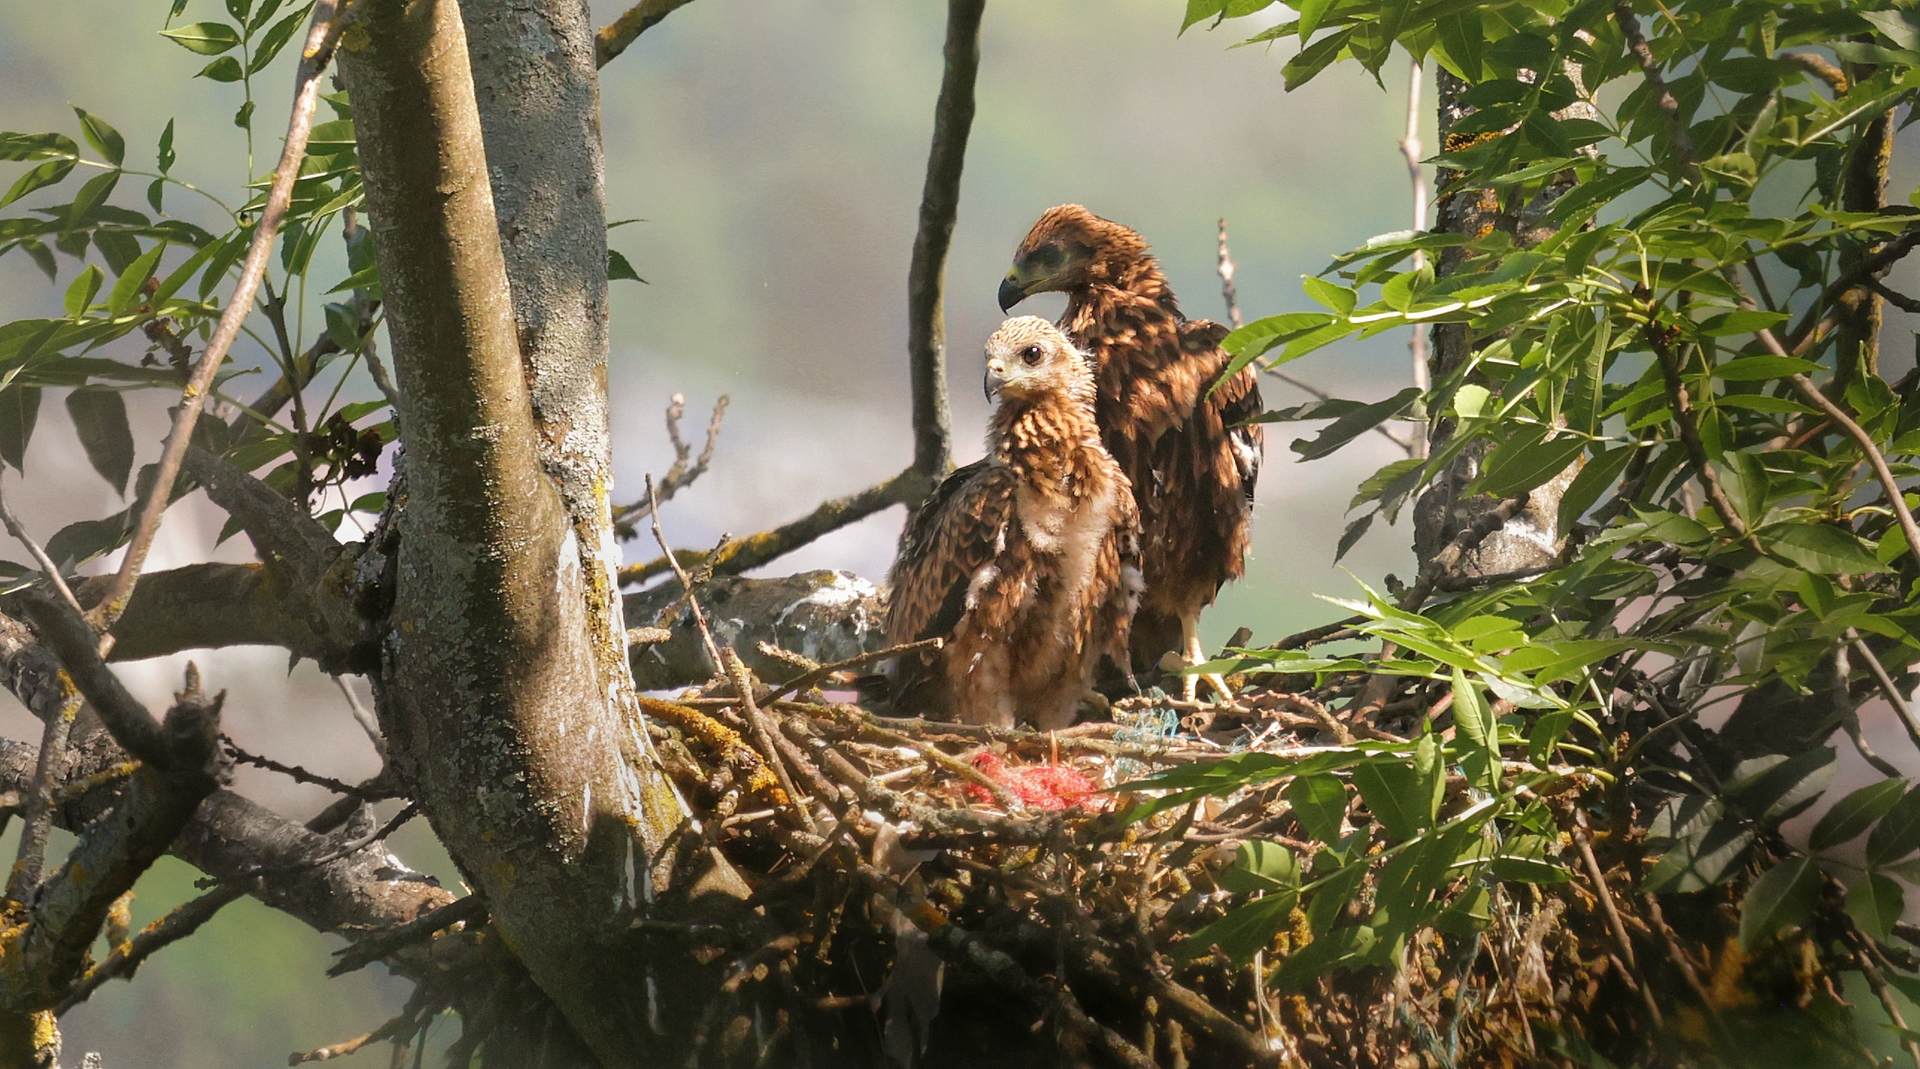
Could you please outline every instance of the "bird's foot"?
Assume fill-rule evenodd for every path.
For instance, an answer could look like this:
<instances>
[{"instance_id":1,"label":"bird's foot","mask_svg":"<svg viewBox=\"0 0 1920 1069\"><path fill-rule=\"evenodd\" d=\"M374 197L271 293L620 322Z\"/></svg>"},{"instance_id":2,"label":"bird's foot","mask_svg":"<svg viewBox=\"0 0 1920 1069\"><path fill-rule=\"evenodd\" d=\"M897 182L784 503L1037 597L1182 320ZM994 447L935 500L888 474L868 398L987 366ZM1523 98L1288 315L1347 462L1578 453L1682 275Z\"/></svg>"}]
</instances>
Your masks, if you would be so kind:
<instances>
[{"instance_id":1,"label":"bird's foot","mask_svg":"<svg viewBox=\"0 0 1920 1069\"><path fill-rule=\"evenodd\" d=\"M1204 680L1213 691L1217 700L1224 703L1232 702L1236 697L1220 673L1195 673L1185 675L1183 681L1183 698L1189 702L1197 701L1200 681ZM1185 625L1185 668L1190 669L1207 663L1209 659L1202 646L1194 622L1188 621Z\"/></svg>"}]
</instances>

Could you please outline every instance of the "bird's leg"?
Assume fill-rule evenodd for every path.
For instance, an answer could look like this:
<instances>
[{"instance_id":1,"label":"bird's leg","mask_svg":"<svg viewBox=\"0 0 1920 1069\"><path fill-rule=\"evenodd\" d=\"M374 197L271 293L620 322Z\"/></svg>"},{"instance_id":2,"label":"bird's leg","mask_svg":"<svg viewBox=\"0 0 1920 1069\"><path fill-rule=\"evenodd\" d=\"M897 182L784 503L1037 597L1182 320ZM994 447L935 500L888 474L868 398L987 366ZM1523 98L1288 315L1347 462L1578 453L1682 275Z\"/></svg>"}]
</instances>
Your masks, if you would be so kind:
<instances>
[{"instance_id":1,"label":"bird's leg","mask_svg":"<svg viewBox=\"0 0 1920 1069\"><path fill-rule=\"evenodd\" d=\"M1187 667L1193 667L1205 664L1208 659L1202 646L1197 627L1198 612L1182 617L1183 641ZM1197 700L1199 682L1204 678L1215 692L1220 701L1232 701L1234 696L1222 676L1216 673L1207 673L1203 675L1189 674L1183 677L1183 699L1190 702Z\"/></svg>"}]
</instances>

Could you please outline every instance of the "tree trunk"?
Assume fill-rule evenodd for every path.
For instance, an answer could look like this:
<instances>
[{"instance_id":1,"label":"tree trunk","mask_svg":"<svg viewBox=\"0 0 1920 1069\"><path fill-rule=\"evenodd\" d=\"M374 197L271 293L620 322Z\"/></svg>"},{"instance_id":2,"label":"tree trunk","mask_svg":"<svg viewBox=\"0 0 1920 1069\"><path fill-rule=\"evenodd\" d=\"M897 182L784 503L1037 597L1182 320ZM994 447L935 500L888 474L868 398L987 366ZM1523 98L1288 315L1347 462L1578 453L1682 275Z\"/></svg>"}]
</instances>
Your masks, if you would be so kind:
<instances>
[{"instance_id":1,"label":"tree trunk","mask_svg":"<svg viewBox=\"0 0 1920 1069\"><path fill-rule=\"evenodd\" d=\"M611 573L606 467L604 400L586 396L604 390L604 252L598 271L538 247L549 238L600 249L597 151L590 110L561 127L547 110L567 97L529 94L533 112L506 116L508 125L534 120L576 181L552 188L553 200L515 195L514 261L553 269L510 285L460 7L452 0L373 0L360 16L367 44L342 59L354 107L400 394L397 416L408 431L391 614L375 692L393 763L520 961L605 1066L639 1065L654 1043L631 963L610 952L608 940L659 887L668 831L681 820L673 794L643 755L644 742L621 707L631 694ZM585 32L577 11L571 25L521 22L524 12L503 12L487 21L480 53L507 70L502 95L531 83L524 56ZM512 293L523 286L539 308L517 321ZM572 211L558 234L538 214L563 206ZM503 161L523 159L503 146Z\"/></svg>"}]
</instances>

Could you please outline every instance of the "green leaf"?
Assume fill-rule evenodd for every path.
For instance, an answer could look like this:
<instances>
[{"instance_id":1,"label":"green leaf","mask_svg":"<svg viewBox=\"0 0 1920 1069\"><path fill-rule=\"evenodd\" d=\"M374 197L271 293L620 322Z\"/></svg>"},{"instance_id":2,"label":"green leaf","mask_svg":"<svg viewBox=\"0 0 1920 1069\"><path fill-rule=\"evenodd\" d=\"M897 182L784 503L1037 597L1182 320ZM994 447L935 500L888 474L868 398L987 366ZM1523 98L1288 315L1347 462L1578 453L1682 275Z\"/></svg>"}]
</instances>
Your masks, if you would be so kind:
<instances>
[{"instance_id":1,"label":"green leaf","mask_svg":"<svg viewBox=\"0 0 1920 1069\"><path fill-rule=\"evenodd\" d=\"M1644 889L1650 892L1693 892L1717 885L1729 877L1743 858L1756 833L1752 826L1739 821L1722 820L1680 839L1659 860L1645 878Z\"/></svg>"},{"instance_id":2,"label":"green leaf","mask_svg":"<svg viewBox=\"0 0 1920 1069\"><path fill-rule=\"evenodd\" d=\"M107 303L109 313L115 316L122 315L139 303L142 288L152 276L167 245L163 242L159 242L138 257L121 274L109 296Z\"/></svg>"},{"instance_id":3,"label":"green leaf","mask_svg":"<svg viewBox=\"0 0 1920 1069\"><path fill-rule=\"evenodd\" d=\"M1290 892L1281 892L1241 906L1194 932L1181 946L1184 956L1197 957L1208 955L1215 946L1235 961L1245 961L1270 944L1274 935L1285 927L1297 896Z\"/></svg>"},{"instance_id":4,"label":"green leaf","mask_svg":"<svg viewBox=\"0 0 1920 1069\"><path fill-rule=\"evenodd\" d=\"M1220 873L1219 885L1228 890L1243 893L1285 891L1297 888L1300 883L1300 863L1290 850L1277 843L1264 840L1250 840L1242 843L1235 862Z\"/></svg>"},{"instance_id":5,"label":"green leaf","mask_svg":"<svg viewBox=\"0 0 1920 1069\"><path fill-rule=\"evenodd\" d=\"M238 60L232 56L223 56L212 61L194 76L222 83L239 82L246 76Z\"/></svg>"},{"instance_id":6,"label":"green leaf","mask_svg":"<svg viewBox=\"0 0 1920 1069\"><path fill-rule=\"evenodd\" d=\"M1581 456L1588 444L1585 439L1567 435L1542 442L1537 435L1520 434L1508 439L1497 446L1487 458L1482 472L1471 492L1483 493L1499 498L1513 497L1532 490L1556 477Z\"/></svg>"},{"instance_id":7,"label":"green leaf","mask_svg":"<svg viewBox=\"0 0 1920 1069\"><path fill-rule=\"evenodd\" d=\"M1188 0L1187 8L1180 30L1181 34L1193 25L1206 20L1223 17L1228 0Z\"/></svg>"},{"instance_id":8,"label":"green leaf","mask_svg":"<svg viewBox=\"0 0 1920 1069\"><path fill-rule=\"evenodd\" d=\"M65 135L52 132L33 134L25 134L14 132L0 132L0 160L15 161L63 157L73 158L78 156L78 145Z\"/></svg>"},{"instance_id":9,"label":"green leaf","mask_svg":"<svg viewBox=\"0 0 1920 1069\"><path fill-rule=\"evenodd\" d=\"M1883 566L1853 533L1825 523L1796 522L1771 526L1758 532L1761 541L1770 551L1809 571L1824 574L1860 574L1881 571Z\"/></svg>"},{"instance_id":10,"label":"green leaf","mask_svg":"<svg viewBox=\"0 0 1920 1069\"><path fill-rule=\"evenodd\" d=\"M1423 779L1419 772L1402 758L1385 758L1360 764L1352 771L1353 780L1363 800L1391 839L1402 842L1411 839L1431 823L1432 816Z\"/></svg>"},{"instance_id":11,"label":"green leaf","mask_svg":"<svg viewBox=\"0 0 1920 1069\"><path fill-rule=\"evenodd\" d=\"M24 454L32 436L36 424L41 398L41 389L16 385L0 391L0 458L18 470L24 471L23 464Z\"/></svg>"},{"instance_id":12,"label":"green leaf","mask_svg":"<svg viewBox=\"0 0 1920 1069\"><path fill-rule=\"evenodd\" d=\"M1566 531L1607 492L1612 489L1638 449L1634 446L1624 445L1608 449L1592 458L1586 463L1562 496L1558 513L1559 530Z\"/></svg>"},{"instance_id":13,"label":"green leaf","mask_svg":"<svg viewBox=\"0 0 1920 1069\"><path fill-rule=\"evenodd\" d=\"M1311 441L1300 439L1291 444L1302 460L1316 459L1330 454L1362 434L1366 433L1387 420L1407 411L1423 394L1418 387L1409 387L1384 400L1364 406L1336 420Z\"/></svg>"},{"instance_id":14,"label":"green leaf","mask_svg":"<svg viewBox=\"0 0 1920 1069\"><path fill-rule=\"evenodd\" d=\"M1899 885L1893 880L1876 872L1870 872L1855 882L1847 894L1846 905L1849 914L1863 933L1876 940L1885 941L1891 937L1894 923L1901 918L1904 907L1904 895Z\"/></svg>"},{"instance_id":15,"label":"green leaf","mask_svg":"<svg viewBox=\"0 0 1920 1069\"><path fill-rule=\"evenodd\" d=\"M626 258L618 252L609 248L608 253L608 268L607 272L609 281L616 280L630 280L646 284L646 280L640 277Z\"/></svg>"},{"instance_id":16,"label":"green leaf","mask_svg":"<svg viewBox=\"0 0 1920 1069\"><path fill-rule=\"evenodd\" d=\"M1348 807L1348 795L1344 783L1334 775L1299 775L1288 785L1285 796L1297 820L1312 838L1326 844L1337 843L1342 836L1342 822Z\"/></svg>"},{"instance_id":17,"label":"green leaf","mask_svg":"<svg viewBox=\"0 0 1920 1069\"><path fill-rule=\"evenodd\" d=\"M105 276L98 266L89 264L69 286L64 297L64 307L70 317L78 318L84 315L103 284Z\"/></svg>"},{"instance_id":18,"label":"green leaf","mask_svg":"<svg viewBox=\"0 0 1920 1069\"><path fill-rule=\"evenodd\" d=\"M69 158L57 158L48 160L22 174L4 196L0 198L0 207L4 207L37 190L61 182L76 166L76 160Z\"/></svg>"},{"instance_id":19,"label":"green leaf","mask_svg":"<svg viewBox=\"0 0 1920 1069\"><path fill-rule=\"evenodd\" d=\"M329 294L355 290L366 290L377 293L379 289L379 275L377 265L371 265L356 272L340 283L325 292Z\"/></svg>"},{"instance_id":20,"label":"green leaf","mask_svg":"<svg viewBox=\"0 0 1920 1069\"><path fill-rule=\"evenodd\" d=\"M1337 315L1345 316L1351 313L1357 301L1357 294L1351 289L1317 277L1302 275L1303 288L1309 297L1328 308Z\"/></svg>"},{"instance_id":21,"label":"green leaf","mask_svg":"<svg viewBox=\"0 0 1920 1069\"><path fill-rule=\"evenodd\" d=\"M1784 928L1801 925L1807 920L1818 901L1820 888L1820 872L1809 856L1796 855L1778 863L1753 883L1741 905L1739 936L1742 946L1750 950L1757 948Z\"/></svg>"},{"instance_id":22,"label":"green leaf","mask_svg":"<svg viewBox=\"0 0 1920 1069\"><path fill-rule=\"evenodd\" d=\"M1768 380L1817 371L1820 366L1812 362L1795 358L1758 355L1741 357L1714 367L1714 375L1725 381L1755 381Z\"/></svg>"},{"instance_id":23,"label":"green leaf","mask_svg":"<svg viewBox=\"0 0 1920 1069\"><path fill-rule=\"evenodd\" d=\"M175 161L176 157L173 146L174 138L174 120L170 118L159 139L157 147L157 163L159 171L163 174L167 173Z\"/></svg>"},{"instance_id":24,"label":"green leaf","mask_svg":"<svg viewBox=\"0 0 1920 1069\"><path fill-rule=\"evenodd\" d=\"M307 9L303 7L277 22L255 43L254 55L247 67L247 75L259 74L273 61L303 23Z\"/></svg>"},{"instance_id":25,"label":"green leaf","mask_svg":"<svg viewBox=\"0 0 1920 1069\"><path fill-rule=\"evenodd\" d=\"M1816 852L1850 841L1864 832L1899 800L1908 783L1903 778L1889 778L1853 791L1833 805L1816 824L1809 836L1809 849Z\"/></svg>"},{"instance_id":26,"label":"green leaf","mask_svg":"<svg viewBox=\"0 0 1920 1069\"><path fill-rule=\"evenodd\" d=\"M1699 334L1712 337L1752 334L1780 325L1788 318L1787 313L1752 310L1736 310L1711 317L1697 325L1696 330ZM1783 359L1776 357L1770 357L1766 359Z\"/></svg>"},{"instance_id":27,"label":"green leaf","mask_svg":"<svg viewBox=\"0 0 1920 1069\"><path fill-rule=\"evenodd\" d=\"M160 31L161 35L170 39L191 51L204 55L216 55L226 52L239 45L242 39L238 31L227 24L215 22L203 22Z\"/></svg>"},{"instance_id":28,"label":"green leaf","mask_svg":"<svg viewBox=\"0 0 1920 1069\"><path fill-rule=\"evenodd\" d=\"M1836 756L1833 748L1822 746L1792 756L1774 765L1738 791L1739 806L1765 824L1775 823L1789 818L1813 802L1831 783L1836 768ZM1731 784L1727 789L1730 795L1736 791Z\"/></svg>"},{"instance_id":29,"label":"green leaf","mask_svg":"<svg viewBox=\"0 0 1920 1069\"><path fill-rule=\"evenodd\" d=\"M1496 719L1478 688L1470 681L1463 670L1455 667L1452 679L1452 712L1458 736L1464 743L1461 759L1463 770L1477 788L1490 792L1498 792L1500 770Z\"/></svg>"},{"instance_id":30,"label":"green leaf","mask_svg":"<svg viewBox=\"0 0 1920 1069\"><path fill-rule=\"evenodd\" d=\"M66 398L65 404L84 450L93 468L118 492L124 496L135 456L135 446L129 424L125 402L117 390L89 386L72 391Z\"/></svg>"},{"instance_id":31,"label":"green leaf","mask_svg":"<svg viewBox=\"0 0 1920 1069\"><path fill-rule=\"evenodd\" d=\"M1866 858L1872 866L1885 866L1902 859L1920 848L1920 789L1911 789L1890 807L1883 817L1873 827L1868 836Z\"/></svg>"},{"instance_id":32,"label":"green leaf","mask_svg":"<svg viewBox=\"0 0 1920 1069\"><path fill-rule=\"evenodd\" d=\"M80 122L84 139L111 164L118 166L123 163L125 152L124 138L115 128L98 117L78 107L73 108Z\"/></svg>"}]
</instances>

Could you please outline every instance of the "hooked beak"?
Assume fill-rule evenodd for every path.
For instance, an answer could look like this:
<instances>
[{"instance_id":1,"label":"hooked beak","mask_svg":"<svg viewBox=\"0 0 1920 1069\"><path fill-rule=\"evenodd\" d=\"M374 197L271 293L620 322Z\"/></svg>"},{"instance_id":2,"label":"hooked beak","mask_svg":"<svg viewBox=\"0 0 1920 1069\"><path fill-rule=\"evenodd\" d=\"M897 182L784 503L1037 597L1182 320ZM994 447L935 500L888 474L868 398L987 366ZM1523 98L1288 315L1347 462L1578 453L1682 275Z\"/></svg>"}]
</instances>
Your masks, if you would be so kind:
<instances>
[{"instance_id":1,"label":"hooked beak","mask_svg":"<svg viewBox=\"0 0 1920 1069\"><path fill-rule=\"evenodd\" d=\"M986 398L990 403L1005 385L1005 365L998 360L989 360L987 364L983 386Z\"/></svg>"},{"instance_id":2,"label":"hooked beak","mask_svg":"<svg viewBox=\"0 0 1920 1069\"><path fill-rule=\"evenodd\" d=\"M1017 271L1009 274L1001 281L998 292L998 301L1001 311L1006 312L1019 303L1028 295L1028 291L1018 278Z\"/></svg>"}]
</instances>

